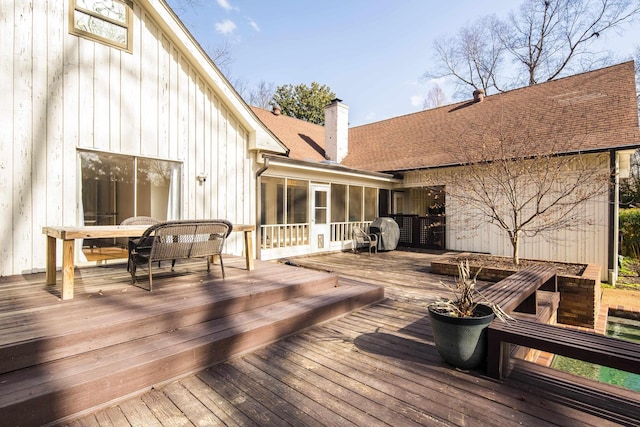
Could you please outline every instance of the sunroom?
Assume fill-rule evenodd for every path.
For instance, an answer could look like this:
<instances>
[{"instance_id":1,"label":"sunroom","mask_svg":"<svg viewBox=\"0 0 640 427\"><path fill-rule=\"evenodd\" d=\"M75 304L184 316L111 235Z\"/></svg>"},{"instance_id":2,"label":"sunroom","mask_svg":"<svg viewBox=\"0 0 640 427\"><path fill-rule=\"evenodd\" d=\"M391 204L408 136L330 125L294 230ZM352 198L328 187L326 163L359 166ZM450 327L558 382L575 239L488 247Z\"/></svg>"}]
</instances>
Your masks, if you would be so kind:
<instances>
[{"instance_id":1,"label":"sunroom","mask_svg":"<svg viewBox=\"0 0 640 427\"><path fill-rule=\"evenodd\" d=\"M392 188L399 180L388 174L367 172L348 168L335 164L303 161L275 156L264 156L265 163L259 174L258 184L260 191L258 214L259 259L265 260L330 251L352 249L353 229L356 225L366 230L374 219L391 213Z\"/></svg>"}]
</instances>

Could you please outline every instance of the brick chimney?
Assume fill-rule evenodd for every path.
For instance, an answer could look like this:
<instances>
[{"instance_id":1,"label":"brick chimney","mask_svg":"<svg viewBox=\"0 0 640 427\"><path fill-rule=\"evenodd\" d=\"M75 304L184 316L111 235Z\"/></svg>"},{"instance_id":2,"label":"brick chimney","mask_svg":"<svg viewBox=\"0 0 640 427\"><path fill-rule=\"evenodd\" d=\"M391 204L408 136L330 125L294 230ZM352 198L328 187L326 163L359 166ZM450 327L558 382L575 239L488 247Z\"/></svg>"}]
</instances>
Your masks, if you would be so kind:
<instances>
[{"instance_id":1,"label":"brick chimney","mask_svg":"<svg viewBox=\"0 0 640 427\"><path fill-rule=\"evenodd\" d=\"M340 163L348 155L348 106L342 103L342 100L336 98L328 105L324 108L325 118L325 150L328 160Z\"/></svg>"}]
</instances>

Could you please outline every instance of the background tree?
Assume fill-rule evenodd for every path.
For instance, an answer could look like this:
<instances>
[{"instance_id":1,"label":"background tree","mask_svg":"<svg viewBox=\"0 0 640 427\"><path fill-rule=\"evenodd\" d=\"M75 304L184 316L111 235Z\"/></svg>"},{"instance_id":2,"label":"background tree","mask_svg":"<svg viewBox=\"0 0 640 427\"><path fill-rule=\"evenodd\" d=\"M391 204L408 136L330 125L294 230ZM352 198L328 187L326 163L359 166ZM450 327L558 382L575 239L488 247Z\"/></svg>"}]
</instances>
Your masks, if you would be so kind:
<instances>
[{"instance_id":1,"label":"background tree","mask_svg":"<svg viewBox=\"0 0 640 427\"><path fill-rule=\"evenodd\" d=\"M437 39L434 43L436 53L435 70L426 72L424 77L431 78L453 77L457 86L456 93L464 97L468 97L474 89L482 89L488 94L490 89L503 90L498 85L497 78L501 72L505 47L502 41L501 34L506 31L501 28L503 24L496 16L488 16L471 25L460 28L456 36Z\"/></svg>"},{"instance_id":2,"label":"background tree","mask_svg":"<svg viewBox=\"0 0 640 427\"><path fill-rule=\"evenodd\" d=\"M427 109L439 107L443 105L447 102L447 98L445 93L439 85L435 84L428 92L423 105L423 108Z\"/></svg>"},{"instance_id":3,"label":"background tree","mask_svg":"<svg viewBox=\"0 0 640 427\"><path fill-rule=\"evenodd\" d=\"M609 62L609 54L605 52L597 52L591 49L595 40L606 32L622 28L623 24L629 24L635 21L640 11L640 3L636 0L528 0L523 3L518 12L511 14L507 26L509 32L503 36L504 44L517 65L524 66L529 85L552 80L562 75L572 74L597 68Z\"/></svg>"},{"instance_id":4,"label":"background tree","mask_svg":"<svg viewBox=\"0 0 640 427\"><path fill-rule=\"evenodd\" d=\"M262 79L257 85L255 90L250 92L248 98L245 98L250 105L264 109L268 109L271 107L275 93L275 88L273 83L268 83Z\"/></svg>"},{"instance_id":5,"label":"background tree","mask_svg":"<svg viewBox=\"0 0 640 427\"><path fill-rule=\"evenodd\" d=\"M570 156L556 155L560 151L561 140L547 140L545 147L540 147L538 130L524 123L504 126L499 121L473 131L479 134L470 137L483 141L476 150L461 146L458 152L458 162L463 165L447 184L447 213L458 210L465 219L464 228L474 230L480 224L493 224L506 234L511 244L513 262L519 265L519 250L522 239L540 235L551 242L557 238L559 231L577 230L598 223L603 219L591 216L594 210L585 208L587 204L608 195L610 175L607 156L599 164L593 156L574 155ZM562 125L561 120L557 120L558 130Z\"/></svg>"},{"instance_id":6,"label":"background tree","mask_svg":"<svg viewBox=\"0 0 640 427\"><path fill-rule=\"evenodd\" d=\"M433 71L428 71L425 75L430 78L453 77L457 88L456 93L460 94L462 88L467 99L473 89L484 89L487 94L494 91L500 91L523 85L530 85L593 69L611 62L611 53L593 50L594 42L605 33L622 30L626 26L635 23L640 15L640 2L635 0L526 0L516 13L511 13L507 20L500 20L493 16L482 18L472 25L463 27L455 37L435 42L436 66ZM516 66L507 72L509 64Z\"/></svg>"},{"instance_id":7,"label":"background tree","mask_svg":"<svg viewBox=\"0 0 640 427\"><path fill-rule=\"evenodd\" d=\"M316 82L312 82L310 87L304 84L294 86L290 84L282 86L278 86L273 97L273 103L279 105L283 114L292 117L308 121L309 122L322 125L324 124L324 107L329 104L336 97L335 93L331 91L329 87Z\"/></svg>"}]
</instances>

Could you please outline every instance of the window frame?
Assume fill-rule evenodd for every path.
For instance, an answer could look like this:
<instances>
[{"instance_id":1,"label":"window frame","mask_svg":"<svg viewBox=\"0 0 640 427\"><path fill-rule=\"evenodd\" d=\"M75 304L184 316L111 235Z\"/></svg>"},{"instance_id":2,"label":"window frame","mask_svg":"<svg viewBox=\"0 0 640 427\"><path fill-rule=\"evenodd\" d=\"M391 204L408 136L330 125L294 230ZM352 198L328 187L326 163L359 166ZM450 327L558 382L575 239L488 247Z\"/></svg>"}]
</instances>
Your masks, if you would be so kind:
<instances>
[{"instance_id":1,"label":"window frame","mask_svg":"<svg viewBox=\"0 0 640 427\"><path fill-rule=\"evenodd\" d=\"M133 33L133 2L130 0L111 0L124 5L126 12L125 24L118 21L102 15L91 10L82 7L78 5L78 0L70 0L69 15L69 30L70 34L95 41L127 52L132 53L133 47L133 43L132 39ZM76 12L82 13L110 24L125 29L126 35L126 44L119 43L113 40L94 33L77 28L75 24L76 22L75 18Z\"/></svg>"}]
</instances>

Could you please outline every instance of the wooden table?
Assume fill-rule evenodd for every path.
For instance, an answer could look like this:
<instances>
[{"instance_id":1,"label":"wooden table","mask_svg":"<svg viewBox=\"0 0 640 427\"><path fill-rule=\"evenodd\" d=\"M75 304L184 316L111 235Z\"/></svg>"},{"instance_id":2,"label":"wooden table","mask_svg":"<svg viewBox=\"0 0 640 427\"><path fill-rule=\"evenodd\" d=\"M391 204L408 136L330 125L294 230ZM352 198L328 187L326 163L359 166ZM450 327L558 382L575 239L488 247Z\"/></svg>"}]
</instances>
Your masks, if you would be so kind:
<instances>
[{"instance_id":1,"label":"wooden table","mask_svg":"<svg viewBox=\"0 0 640 427\"><path fill-rule=\"evenodd\" d=\"M99 238L140 237L150 225L116 225L114 226L61 226L43 227L42 231L47 237L46 284L51 285L56 285L56 240L61 239L63 243L62 266L62 300L72 299L74 295L74 279L75 239ZM254 270L252 233L255 229L255 225L243 224L234 224L231 232L244 232L244 248L247 270Z\"/></svg>"}]
</instances>

